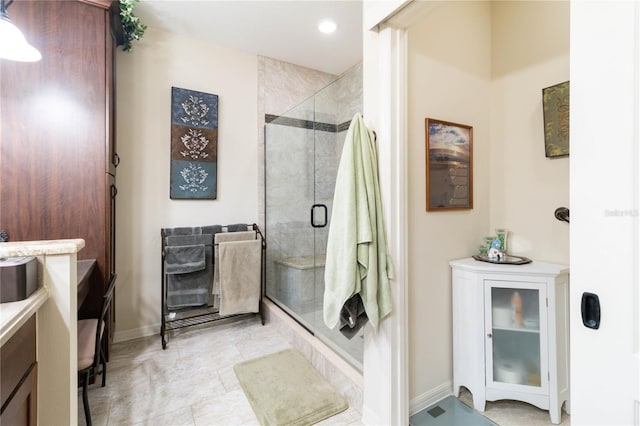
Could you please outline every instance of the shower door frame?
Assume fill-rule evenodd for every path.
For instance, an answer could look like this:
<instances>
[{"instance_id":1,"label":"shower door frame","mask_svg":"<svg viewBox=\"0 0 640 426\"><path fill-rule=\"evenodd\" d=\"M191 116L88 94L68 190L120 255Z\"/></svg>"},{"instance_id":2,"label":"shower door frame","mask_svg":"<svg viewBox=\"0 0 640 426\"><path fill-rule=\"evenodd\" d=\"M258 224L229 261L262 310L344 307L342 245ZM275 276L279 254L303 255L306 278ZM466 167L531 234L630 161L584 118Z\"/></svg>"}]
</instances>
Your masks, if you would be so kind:
<instances>
[{"instance_id":1,"label":"shower door frame","mask_svg":"<svg viewBox=\"0 0 640 426\"><path fill-rule=\"evenodd\" d=\"M335 141L319 141L318 131L324 133L323 124L319 122L321 129L300 127L300 131L312 130L313 150L310 149L313 165L312 170L307 172L312 179L313 197L310 205L300 207L293 216L298 217L303 209L309 209L309 221L307 225L313 232L313 289L314 297L313 308L307 311L303 303L298 306L297 301L287 298L285 294L281 294L278 289L286 283L280 281L283 266L291 261L289 254L279 251L275 253L267 251L266 265L270 265L271 271L266 274L267 280L265 291L265 297L271 301L304 328L343 358L357 370L362 371L362 358L364 351L364 345L362 341L360 348L356 340L364 337L362 331L350 340L342 337L337 330L329 330L324 323L322 309L323 295L318 287L324 285L324 263L318 264L318 256L326 254L326 244L319 250L328 235L320 236L319 232L324 228L328 229L330 217L330 210L326 203L332 203L335 183L330 186L330 199L324 200L318 197L320 192L327 193L328 187L323 192L318 185L318 158L317 147L318 143L330 143L335 146L328 148L337 150L342 147L341 140L337 137L346 130L335 131ZM269 152L269 137L272 132L268 127L282 125L277 119L265 124L265 237L267 241L267 247L273 247L273 243L270 244L270 234L275 230L269 225L270 217L268 196L269 186L269 179L267 175ZM304 144L311 144L308 135L303 134L300 139L294 139ZM323 213L323 219L316 214L320 209ZM360 351L359 355L354 354L353 350ZM301 256L306 257L309 255L305 252ZM302 279L301 283L306 283L306 279ZM286 259L283 263L276 261ZM339 155L335 161L339 162ZM345 342L340 343L343 338Z\"/></svg>"},{"instance_id":2,"label":"shower door frame","mask_svg":"<svg viewBox=\"0 0 640 426\"><path fill-rule=\"evenodd\" d=\"M268 167L270 153L269 142L275 143L270 126L286 125L312 131L313 147L310 146L309 134L302 134L299 139L295 135L293 139L309 146L310 153L312 148L312 167L304 171L312 178L313 195L310 205L303 207L309 209L309 224L313 230L313 280L314 304L312 309L308 309L296 301L295 296L289 299L282 289L297 288L284 280L289 273L284 271L282 266L276 266L277 260L285 260L277 265L286 265L291 250L268 251L267 263L271 269L271 273L267 275L268 286L264 295L291 317L310 333L327 345L356 369L362 371L363 366L362 362L364 351L363 330L350 340L345 337L336 329L330 330L324 323L322 310L324 278L324 262L319 263L319 255L326 255L326 241L332 206L337 170L348 125L352 116L357 110L351 102L345 110L330 110L336 106L335 93L348 93L347 97L352 100L358 100L358 104L362 106L361 82L353 87L350 80L343 80L344 77L359 78L362 72L361 65L357 65L351 70L287 112L265 123L264 136L265 164L265 237L270 241L270 231L277 222L270 226L269 189ZM292 223L299 225L299 209L290 216L295 218ZM305 123L296 123L294 116L305 116ZM307 257L307 248L304 244L301 256ZM334 86L342 80L346 86ZM328 121L325 116L328 112L333 114ZM277 200L274 205L283 205L282 200ZM306 278L299 279L306 284ZM307 110L312 110L312 114L307 114ZM314 102L310 106L307 102ZM350 91L357 87L355 92ZM281 123L277 120L282 117ZM279 152L277 147L274 152Z\"/></svg>"}]
</instances>

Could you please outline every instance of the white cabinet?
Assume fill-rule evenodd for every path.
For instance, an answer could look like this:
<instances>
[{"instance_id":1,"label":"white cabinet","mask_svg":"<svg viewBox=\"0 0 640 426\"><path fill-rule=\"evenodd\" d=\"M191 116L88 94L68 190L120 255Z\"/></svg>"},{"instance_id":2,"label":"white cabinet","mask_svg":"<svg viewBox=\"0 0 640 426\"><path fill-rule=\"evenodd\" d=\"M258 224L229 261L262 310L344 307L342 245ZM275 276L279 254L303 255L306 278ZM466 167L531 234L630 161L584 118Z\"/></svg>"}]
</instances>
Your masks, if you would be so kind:
<instances>
[{"instance_id":1,"label":"white cabinet","mask_svg":"<svg viewBox=\"0 0 640 426\"><path fill-rule=\"evenodd\" d=\"M533 261L524 265L491 264L470 258L449 262L452 268L453 334L453 389L456 397L462 385L472 393L474 408L484 411L486 401L509 399L527 402L550 412L551 422L560 423L562 404L569 401L569 271L567 266Z\"/></svg>"}]
</instances>

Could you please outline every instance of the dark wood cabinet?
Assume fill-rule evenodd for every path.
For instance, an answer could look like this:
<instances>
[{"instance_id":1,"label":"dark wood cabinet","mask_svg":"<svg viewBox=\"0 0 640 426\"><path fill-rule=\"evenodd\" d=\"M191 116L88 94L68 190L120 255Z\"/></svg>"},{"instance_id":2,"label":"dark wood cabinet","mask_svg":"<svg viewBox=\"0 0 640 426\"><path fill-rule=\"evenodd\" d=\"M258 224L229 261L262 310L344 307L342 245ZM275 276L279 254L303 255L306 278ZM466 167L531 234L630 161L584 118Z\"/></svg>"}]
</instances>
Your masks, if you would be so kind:
<instances>
[{"instance_id":1,"label":"dark wood cabinet","mask_svg":"<svg viewBox=\"0 0 640 426\"><path fill-rule=\"evenodd\" d=\"M0 424L16 426L37 425L37 374L36 351L36 322L34 314L3 346L0 351L0 397L1 401Z\"/></svg>"},{"instance_id":2,"label":"dark wood cabinet","mask_svg":"<svg viewBox=\"0 0 640 426\"><path fill-rule=\"evenodd\" d=\"M80 238L85 239L85 246L78 254L78 259L96 259L97 263L90 278L90 290L79 313L80 318L97 316L102 296L115 272L115 173L117 162L115 147L115 88L114 57L115 41L110 18L118 2L96 0L19 0L13 2L8 11L13 21L42 55L42 60L33 64L0 60L0 111L1 117L0 152L0 228L8 232L10 241Z\"/></svg>"}]
</instances>

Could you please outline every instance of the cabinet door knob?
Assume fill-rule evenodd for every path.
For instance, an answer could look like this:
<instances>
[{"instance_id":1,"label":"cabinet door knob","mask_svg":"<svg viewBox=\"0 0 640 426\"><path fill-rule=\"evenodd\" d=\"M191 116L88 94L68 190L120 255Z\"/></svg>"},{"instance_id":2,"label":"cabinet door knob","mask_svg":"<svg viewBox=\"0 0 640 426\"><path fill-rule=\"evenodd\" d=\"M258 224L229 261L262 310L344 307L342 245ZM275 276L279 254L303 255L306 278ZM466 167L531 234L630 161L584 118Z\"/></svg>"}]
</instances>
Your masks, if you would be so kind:
<instances>
[{"instance_id":1,"label":"cabinet door knob","mask_svg":"<svg viewBox=\"0 0 640 426\"><path fill-rule=\"evenodd\" d=\"M488 333L487 336L488 338L492 338L492 333Z\"/></svg>"}]
</instances>

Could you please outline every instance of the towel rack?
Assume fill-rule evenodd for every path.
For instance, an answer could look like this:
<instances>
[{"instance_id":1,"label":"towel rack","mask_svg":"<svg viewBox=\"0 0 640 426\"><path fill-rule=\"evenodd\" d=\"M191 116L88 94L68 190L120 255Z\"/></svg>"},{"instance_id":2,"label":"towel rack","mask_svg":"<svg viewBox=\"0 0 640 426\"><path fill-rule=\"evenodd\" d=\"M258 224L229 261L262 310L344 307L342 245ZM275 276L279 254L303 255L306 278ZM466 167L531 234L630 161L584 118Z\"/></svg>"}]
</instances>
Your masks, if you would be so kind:
<instances>
[{"instance_id":1,"label":"towel rack","mask_svg":"<svg viewBox=\"0 0 640 426\"><path fill-rule=\"evenodd\" d=\"M219 311L219 307L214 305L214 295L208 294L209 302L200 306L193 306L178 308L171 308L167 302L167 287L168 279L166 271L166 256L167 240L169 228L161 228L161 328L160 332L162 347L166 350L168 332L186 327L195 326L211 322L235 317L260 314L262 326L265 324L263 305L261 300L264 294L266 270L265 265L266 240L256 223L246 226L246 231L255 231L257 239L261 239L260 274L260 292L258 312L236 314L223 316ZM218 244L213 244L215 234L211 234L211 244L204 245L212 248L212 262L214 247ZM229 232L228 227L224 226L215 226L206 228L218 228L223 232ZM205 227L193 227L193 230L200 229Z\"/></svg>"}]
</instances>

